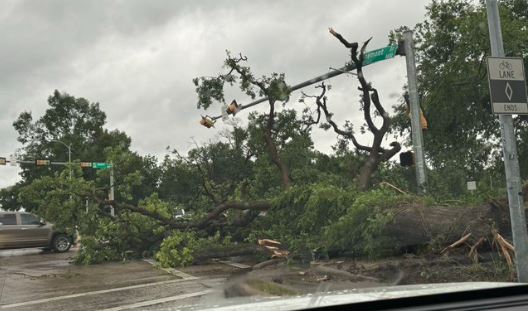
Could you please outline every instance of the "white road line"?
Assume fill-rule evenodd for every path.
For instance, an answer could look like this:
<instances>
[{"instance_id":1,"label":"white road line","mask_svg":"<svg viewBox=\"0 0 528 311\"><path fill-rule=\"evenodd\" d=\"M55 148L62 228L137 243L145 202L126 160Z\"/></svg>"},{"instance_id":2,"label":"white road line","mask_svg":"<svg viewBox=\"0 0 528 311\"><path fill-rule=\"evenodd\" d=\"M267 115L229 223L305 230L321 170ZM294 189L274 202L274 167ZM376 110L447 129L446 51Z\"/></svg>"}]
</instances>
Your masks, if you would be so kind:
<instances>
[{"instance_id":1,"label":"white road line","mask_svg":"<svg viewBox=\"0 0 528 311\"><path fill-rule=\"evenodd\" d=\"M160 267L160 269L170 274L180 277L184 279L196 279L198 278L178 270L171 268L164 268ZM156 266L157 262L155 260L151 259L144 259L144 261L154 266Z\"/></svg>"},{"instance_id":2,"label":"white road line","mask_svg":"<svg viewBox=\"0 0 528 311\"><path fill-rule=\"evenodd\" d=\"M135 308L139 308L159 304L179 300L204 295L208 293L212 292L212 290L205 290L203 291L178 295L169 297L152 300L126 305L110 308L99 310L100 311L118 311L130 309Z\"/></svg>"},{"instance_id":3,"label":"white road line","mask_svg":"<svg viewBox=\"0 0 528 311\"><path fill-rule=\"evenodd\" d=\"M4 305L0 305L0 309L5 309L23 306L39 304L44 303L61 300L93 295L122 291L132 289L142 288L160 285L164 285L168 284L177 283L185 281L189 281L191 279L177 279L175 280L162 281L158 282L141 284L123 287L114 288L110 289L93 291L67 295L48 298L35 300L24 302Z\"/></svg>"},{"instance_id":4,"label":"white road line","mask_svg":"<svg viewBox=\"0 0 528 311\"><path fill-rule=\"evenodd\" d=\"M221 263L235 267L242 269L246 269L251 267L251 266L239 263L237 263L230 261L218 261Z\"/></svg>"}]
</instances>

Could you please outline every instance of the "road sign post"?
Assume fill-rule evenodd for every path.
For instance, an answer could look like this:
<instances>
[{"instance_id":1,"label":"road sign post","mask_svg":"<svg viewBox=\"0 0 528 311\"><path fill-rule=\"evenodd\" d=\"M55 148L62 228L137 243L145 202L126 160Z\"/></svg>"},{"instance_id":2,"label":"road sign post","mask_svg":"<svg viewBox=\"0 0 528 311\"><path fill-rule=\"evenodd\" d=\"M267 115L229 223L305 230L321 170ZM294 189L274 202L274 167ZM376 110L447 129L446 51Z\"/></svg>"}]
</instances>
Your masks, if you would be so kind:
<instances>
[{"instance_id":1,"label":"road sign post","mask_svg":"<svg viewBox=\"0 0 528 311\"><path fill-rule=\"evenodd\" d=\"M488 68L488 72L490 95L490 99L493 113L498 114L528 114L528 108L526 84L523 59L515 57L487 57Z\"/></svg>"},{"instance_id":2,"label":"road sign post","mask_svg":"<svg viewBox=\"0 0 528 311\"><path fill-rule=\"evenodd\" d=\"M422 130L420 120L420 109L417 83L415 59L414 53L413 32L407 30L404 34L404 41L407 73L409 94L409 98L411 115L411 120L412 142L415 155L416 178L417 182L418 193L425 194L426 190L426 175L425 162L423 148L423 143Z\"/></svg>"},{"instance_id":3,"label":"road sign post","mask_svg":"<svg viewBox=\"0 0 528 311\"><path fill-rule=\"evenodd\" d=\"M504 163L505 167L507 188L512 234L515 253L515 260L518 282L528 283L528 234L526 224L520 175L518 158L513 125L513 119L511 114L499 114L499 118L501 129L502 142ZM499 12L498 7L497 0L486 0L487 6L487 13L490 41L492 56L499 57L504 57L504 52ZM495 77L495 73L490 73L490 77ZM507 92L505 84L503 92ZM513 94L505 96L513 98ZM490 93L494 92L491 88L490 82Z\"/></svg>"}]
</instances>

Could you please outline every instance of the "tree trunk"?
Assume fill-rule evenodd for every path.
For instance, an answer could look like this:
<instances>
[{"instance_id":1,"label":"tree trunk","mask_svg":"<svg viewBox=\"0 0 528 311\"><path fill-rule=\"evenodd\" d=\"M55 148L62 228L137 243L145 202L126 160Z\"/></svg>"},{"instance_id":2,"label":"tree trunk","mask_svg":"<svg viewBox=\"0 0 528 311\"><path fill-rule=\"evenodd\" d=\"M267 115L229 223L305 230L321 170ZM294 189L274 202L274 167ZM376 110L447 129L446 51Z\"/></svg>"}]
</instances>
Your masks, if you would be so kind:
<instances>
[{"instance_id":1,"label":"tree trunk","mask_svg":"<svg viewBox=\"0 0 528 311\"><path fill-rule=\"evenodd\" d=\"M272 137L272 130L274 122L274 108L275 102L270 100L270 111L268 116L267 125L264 131L264 139L270 156L273 163L277 166L281 173L283 188L286 189L290 188L291 184L289 169L281 159L279 155L275 144Z\"/></svg>"},{"instance_id":2,"label":"tree trunk","mask_svg":"<svg viewBox=\"0 0 528 311\"><path fill-rule=\"evenodd\" d=\"M480 206L467 207L455 206L425 206L415 203L396 206L393 209L394 218L391 223L385 226L382 235L391 239L398 246L404 248L409 248L426 245L433 243L439 245L448 245L458 240L466 234L471 233L471 237L468 241L469 244L473 244L481 237L490 237L492 228L496 228L505 238L511 238L511 230L508 207L503 205L487 204Z\"/></svg>"},{"instance_id":3,"label":"tree trunk","mask_svg":"<svg viewBox=\"0 0 528 311\"><path fill-rule=\"evenodd\" d=\"M378 160L374 158L373 154L369 156L361 168L358 180L359 186L361 191L365 191L368 190L373 173L376 171L378 164Z\"/></svg>"},{"instance_id":4,"label":"tree trunk","mask_svg":"<svg viewBox=\"0 0 528 311\"><path fill-rule=\"evenodd\" d=\"M271 158L272 162L276 165L280 172L281 176L282 182L284 189L288 189L291 185L289 170L287 166L283 163L272 140L271 133L266 132L264 136L267 148Z\"/></svg>"}]
</instances>

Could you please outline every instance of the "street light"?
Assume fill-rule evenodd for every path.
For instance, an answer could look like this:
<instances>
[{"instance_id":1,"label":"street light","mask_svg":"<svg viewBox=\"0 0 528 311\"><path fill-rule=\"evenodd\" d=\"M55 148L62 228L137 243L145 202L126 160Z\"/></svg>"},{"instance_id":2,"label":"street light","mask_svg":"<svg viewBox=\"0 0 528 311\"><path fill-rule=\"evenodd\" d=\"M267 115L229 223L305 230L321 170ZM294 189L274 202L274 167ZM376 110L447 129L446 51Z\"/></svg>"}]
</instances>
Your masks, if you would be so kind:
<instances>
[{"instance_id":1,"label":"street light","mask_svg":"<svg viewBox=\"0 0 528 311\"><path fill-rule=\"evenodd\" d=\"M54 142L59 143L65 146L68 150L68 156L69 174L69 178L71 181L72 177L71 159L71 143L68 145L61 141L57 140L51 140L51 142Z\"/></svg>"}]
</instances>

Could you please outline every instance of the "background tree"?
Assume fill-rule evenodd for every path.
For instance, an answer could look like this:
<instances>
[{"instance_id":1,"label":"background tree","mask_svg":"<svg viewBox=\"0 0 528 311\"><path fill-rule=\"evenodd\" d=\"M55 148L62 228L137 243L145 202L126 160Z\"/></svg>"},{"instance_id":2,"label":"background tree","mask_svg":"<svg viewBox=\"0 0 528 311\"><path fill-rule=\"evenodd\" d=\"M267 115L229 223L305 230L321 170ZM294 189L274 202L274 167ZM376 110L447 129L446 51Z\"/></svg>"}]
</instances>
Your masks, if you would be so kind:
<instances>
[{"instance_id":1,"label":"background tree","mask_svg":"<svg viewBox=\"0 0 528 311\"><path fill-rule=\"evenodd\" d=\"M130 138L120 131L110 131L103 128L106 121L106 115L100 108L98 103L89 103L85 98L76 98L65 93L61 93L56 90L48 99L49 108L38 120L34 121L31 112L22 112L13 125L18 134L17 140L24 146L17 153L18 158L23 160L50 159L68 162L68 151L62 144L52 141L59 140L70 146L72 150L72 160L90 160L104 162L104 148L113 145L120 145L128 148L130 144ZM40 167L30 164L20 164L22 180L8 190L3 189L0 200L5 209L19 209L20 205L16 200L19 190L24 186L29 184L34 180L43 176L51 176L55 173L61 171L63 167L52 166ZM88 170L84 172L87 178L95 179L95 172Z\"/></svg>"},{"instance_id":2,"label":"background tree","mask_svg":"<svg viewBox=\"0 0 528 311\"><path fill-rule=\"evenodd\" d=\"M387 149L381 146L384 137L390 131L391 119L386 111L380 103L378 92L371 84L366 81L363 73L362 66L365 49L370 39L363 44L358 54L358 42L350 43L339 34L330 28L330 33L338 39L346 48L350 49L351 57L351 61L356 67L357 75L360 86L357 88L362 92L361 99L361 107L368 130L374 135L371 146L366 146L359 143L356 138L351 124L347 121L344 128L340 128L332 119L333 115L328 109L326 93L328 88L323 82L319 87L321 90L321 94L317 96L313 96L317 105L317 117L312 123L319 123L321 119L321 110L326 120L326 124L323 122L323 128L327 129L331 127L334 131L343 138L352 142L352 143L357 150L366 154L366 158L360 169L357 179L361 190L367 190L369 186L372 177L381 162L386 162L400 151L401 147L399 143L395 141L390 144L391 148ZM382 117L382 123L381 127L376 126L373 120L376 115ZM375 110L370 107L373 105Z\"/></svg>"},{"instance_id":3,"label":"background tree","mask_svg":"<svg viewBox=\"0 0 528 311\"><path fill-rule=\"evenodd\" d=\"M266 118L259 120L263 122L261 127L262 131L262 136L271 160L281 173L283 187L286 189L291 186L291 178L289 169L282 159L274 142L274 131L276 127L275 120L276 114L275 110L277 101L287 101L289 98L289 90L284 80L284 74L272 73L269 77L265 76L257 78L252 74L249 67L241 64L247 60L245 56L234 57L228 52L224 67L230 70L225 74L219 75L216 77L200 77L193 80L196 86L196 91L199 97L198 108L207 109L216 100L225 106L224 91L224 87L225 83L232 85L238 81L240 89L252 98L257 95L268 98L269 112Z\"/></svg>"},{"instance_id":4,"label":"background tree","mask_svg":"<svg viewBox=\"0 0 528 311\"><path fill-rule=\"evenodd\" d=\"M463 193L467 179L480 180L489 185L491 179L495 186L504 184L502 157L500 146L500 128L497 117L491 113L486 66L486 57L490 55L489 38L486 13L486 5L484 1L450 0L452 1L433 1L427 7L426 20L414 27L419 89L422 108L429 122L429 129L424 133L425 153L428 165L433 169L428 182L441 193L459 195ZM500 10L505 51L506 56L520 56L525 58L525 68L528 63L526 56L526 48L528 44L528 6L526 1L508 0L501 1ZM518 140L521 174L524 179L528 176L528 156L524 144L528 129L527 118L519 116L514 119ZM400 115L395 120L395 124L402 133L410 133L409 121L405 113L405 104L396 107ZM397 40L403 28L400 28L389 35L392 41Z\"/></svg>"}]
</instances>

